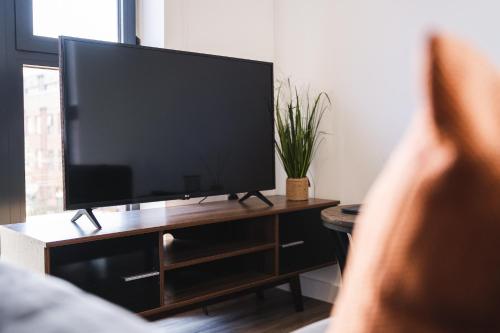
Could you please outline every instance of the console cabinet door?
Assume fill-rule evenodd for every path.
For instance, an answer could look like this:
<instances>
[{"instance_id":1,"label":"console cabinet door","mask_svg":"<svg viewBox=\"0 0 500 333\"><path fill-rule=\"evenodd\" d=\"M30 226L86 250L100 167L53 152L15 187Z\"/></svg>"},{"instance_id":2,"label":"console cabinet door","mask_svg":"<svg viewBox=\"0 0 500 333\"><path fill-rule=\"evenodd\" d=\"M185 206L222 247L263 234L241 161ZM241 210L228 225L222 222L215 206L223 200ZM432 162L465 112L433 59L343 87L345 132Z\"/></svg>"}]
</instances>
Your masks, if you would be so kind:
<instances>
[{"instance_id":1,"label":"console cabinet door","mask_svg":"<svg viewBox=\"0 0 500 333\"><path fill-rule=\"evenodd\" d=\"M58 247L50 249L50 274L68 281L82 289L135 312L142 311L160 306L159 296L160 292L160 274L158 244L158 233L149 234L104 240Z\"/></svg>"},{"instance_id":2,"label":"console cabinet door","mask_svg":"<svg viewBox=\"0 0 500 333\"><path fill-rule=\"evenodd\" d=\"M323 226L320 214L322 209L309 209L304 211L281 214L279 218L280 244L280 274L288 273L310 268L316 266L334 262L336 257L334 243L336 240L328 229Z\"/></svg>"}]
</instances>

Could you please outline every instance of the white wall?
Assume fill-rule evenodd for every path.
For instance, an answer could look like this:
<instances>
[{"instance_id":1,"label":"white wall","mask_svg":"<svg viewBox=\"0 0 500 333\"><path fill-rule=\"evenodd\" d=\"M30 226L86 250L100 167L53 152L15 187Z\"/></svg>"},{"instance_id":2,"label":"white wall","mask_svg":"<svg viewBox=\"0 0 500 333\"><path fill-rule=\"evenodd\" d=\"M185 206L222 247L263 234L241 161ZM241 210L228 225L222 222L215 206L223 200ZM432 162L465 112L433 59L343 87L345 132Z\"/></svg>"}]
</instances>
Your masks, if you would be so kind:
<instances>
[{"instance_id":1,"label":"white wall","mask_svg":"<svg viewBox=\"0 0 500 333\"><path fill-rule=\"evenodd\" d=\"M341 199L345 203L361 201L393 148L409 123L412 113L421 105L422 97L421 81L423 48L425 37L432 29L441 28L470 39L489 53L500 64L500 40L498 36L500 29L500 2L496 0L481 0L477 1L459 0L436 1L426 0L384 0L372 1L350 0L275 0L274 18L275 34L275 62L277 70L283 77L291 76L299 85L310 84L313 89L327 91L333 99L333 111L325 122L325 129L333 131L319 152L319 157L313 168L316 182L316 196ZM385 198L380 198L382 205Z\"/></svg>"},{"instance_id":2,"label":"white wall","mask_svg":"<svg viewBox=\"0 0 500 333\"><path fill-rule=\"evenodd\" d=\"M164 47L165 33L165 22L164 18L165 8L165 0L136 0L137 31L137 35L141 40L142 45L154 47Z\"/></svg>"},{"instance_id":3,"label":"white wall","mask_svg":"<svg viewBox=\"0 0 500 333\"><path fill-rule=\"evenodd\" d=\"M238 57L268 61L272 61L274 57L273 20L273 1L269 0L167 0L165 4L165 47L190 51Z\"/></svg>"},{"instance_id":4,"label":"white wall","mask_svg":"<svg viewBox=\"0 0 500 333\"><path fill-rule=\"evenodd\" d=\"M436 29L443 29L468 38L486 51L496 62L500 64L500 42L498 38L500 2L495 0L479 0L472 3L467 0L432 1L394 0L365 1L355 0L139 0L138 5L138 31L145 45L155 46L271 61L275 61L275 76L280 79L290 78L300 86L310 85L313 91L326 90L333 100L333 110L326 115L323 129L333 134L326 137L311 171L315 185L311 194L319 197L340 199L345 203L361 201L409 122L412 114L419 107L422 96L420 76L425 35ZM277 162L277 192L284 193L285 174Z\"/></svg>"},{"instance_id":5,"label":"white wall","mask_svg":"<svg viewBox=\"0 0 500 333\"><path fill-rule=\"evenodd\" d=\"M496 19L500 11L500 0L444 0L440 1L422 0L384 0L372 1L350 0L165 0L163 10L154 10L154 4L148 4L151 14L143 13L142 20L154 20L142 26L143 41L163 47L270 61L274 61L276 78L284 79L290 77L301 87L309 85L313 91L325 90L331 96L333 103L332 111L325 118L323 129L332 134L327 137L312 168L313 179L316 185L310 193L318 197L339 199L346 203L361 201L407 126L414 111L421 105L422 97L421 82L423 46L426 34L434 28L443 28L472 40L489 53L492 58L500 64L500 20ZM329 290L334 292L339 283L336 269L306 276L310 282L316 279L318 285L325 281L333 281ZM284 193L285 175L278 163L277 192ZM380 204L389 204L383 197ZM163 1L159 0L141 0L143 4L147 1ZM163 16L163 21L157 21L158 16ZM161 32L164 39L161 45Z\"/></svg>"},{"instance_id":6,"label":"white wall","mask_svg":"<svg viewBox=\"0 0 500 333\"><path fill-rule=\"evenodd\" d=\"M414 111L421 107L424 93L422 71L425 40L429 32L435 29L444 29L469 39L482 48L500 65L500 19L500 0L481 0L477 1L459 0L436 1L426 0L384 0L372 1L350 0L275 0L274 15L275 65L276 71L283 79L289 76L300 85L310 84L312 89L325 90L332 97L333 109L325 120L324 129L332 132L322 146L312 168L312 172L316 183L315 196L340 199L344 203L361 202L386 160L407 126ZM320 280L328 280L324 275L318 274L310 276L308 288L324 290L317 295L328 295L328 291L336 291L339 282L336 271L331 270L327 272L333 282L329 289ZM283 192L285 175L280 169L277 176L279 186L278 191ZM384 198L380 198L380 205L391 204Z\"/></svg>"}]
</instances>

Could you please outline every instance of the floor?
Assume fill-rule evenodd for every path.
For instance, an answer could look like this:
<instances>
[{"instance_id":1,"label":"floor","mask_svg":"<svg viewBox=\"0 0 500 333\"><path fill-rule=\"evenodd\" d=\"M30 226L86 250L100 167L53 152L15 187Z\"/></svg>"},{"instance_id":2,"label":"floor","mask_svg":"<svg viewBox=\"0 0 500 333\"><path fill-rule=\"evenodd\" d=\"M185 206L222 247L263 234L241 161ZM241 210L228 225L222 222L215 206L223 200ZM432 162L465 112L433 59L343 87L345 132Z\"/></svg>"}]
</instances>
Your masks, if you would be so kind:
<instances>
[{"instance_id":1,"label":"floor","mask_svg":"<svg viewBox=\"0 0 500 333\"><path fill-rule=\"evenodd\" d=\"M161 327L160 332L178 333L213 332L250 332L254 333L263 332L269 333L290 332L311 323L328 317L331 310L331 304L309 298L304 297L304 312L295 312L290 293L275 288L264 291L264 299L260 299L254 294L249 295L230 300L217 304L208 307L208 317L201 308L156 321L155 324Z\"/></svg>"}]
</instances>

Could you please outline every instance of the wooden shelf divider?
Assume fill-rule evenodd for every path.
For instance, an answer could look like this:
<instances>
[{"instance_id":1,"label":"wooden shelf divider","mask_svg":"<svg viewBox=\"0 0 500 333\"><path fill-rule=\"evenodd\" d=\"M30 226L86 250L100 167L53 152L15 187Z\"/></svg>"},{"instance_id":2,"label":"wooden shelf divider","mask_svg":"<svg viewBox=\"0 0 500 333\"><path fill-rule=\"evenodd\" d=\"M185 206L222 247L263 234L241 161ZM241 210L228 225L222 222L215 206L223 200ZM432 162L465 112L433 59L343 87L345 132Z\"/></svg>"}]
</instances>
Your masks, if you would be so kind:
<instances>
[{"instance_id":1,"label":"wooden shelf divider","mask_svg":"<svg viewBox=\"0 0 500 333\"><path fill-rule=\"evenodd\" d=\"M168 246L164 248L164 264L163 269L166 271L173 270L198 264L210 262L242 255L269 250L275 248L275 242L247 241L239 241L241 242L236 242L217 244L212 244L200 243L193 248L180 253L174 254L176 251L169 252L169 249L173 248L173 246ZM174 243L179 241L175 240Z\"/></svg>"},{"instance_id":2,"label":"wooden shelf divider","mask_svg":"<svg viewBox=\"0 0 500 333\"><path fill-rule=\"evenodd\" d=\"M274 276L271 274L252 272L241 272L243 273L227 275L212 279L207 280L193 285L189 288L182 289L174 291L173 289L165 288L164 303L167 306L181 305L179 303L186 302L193 303L198 301L223 295L234 291L232 289L240 289L239 287L261 282L266 281Z\"/></svg>"}]
</instances>

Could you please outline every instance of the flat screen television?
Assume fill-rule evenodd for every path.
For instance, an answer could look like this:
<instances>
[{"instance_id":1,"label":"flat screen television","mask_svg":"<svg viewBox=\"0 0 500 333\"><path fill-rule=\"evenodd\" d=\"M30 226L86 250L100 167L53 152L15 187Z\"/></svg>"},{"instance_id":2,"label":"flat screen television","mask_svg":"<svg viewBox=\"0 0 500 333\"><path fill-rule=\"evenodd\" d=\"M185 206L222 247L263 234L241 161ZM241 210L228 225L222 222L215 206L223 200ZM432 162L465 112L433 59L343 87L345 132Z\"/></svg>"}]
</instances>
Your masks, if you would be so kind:
<instances>
[{"instance_id":1,"label":"flat screen television","mask_svg":"<svg viewBox=\"0 0 500 333\"><path fill-rule=\"evenodd\" d=\"M273 63L180 51L61 37L60 48L64 181L64 209L86 209L106 206L275 189L274 117L273 112Z\"/></svg>"}]
</instances>

